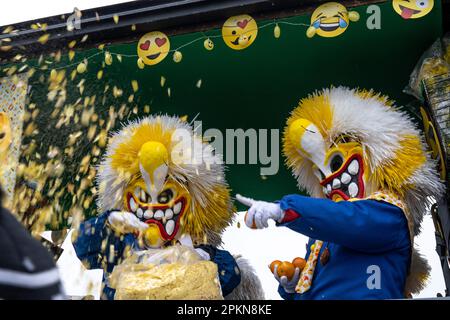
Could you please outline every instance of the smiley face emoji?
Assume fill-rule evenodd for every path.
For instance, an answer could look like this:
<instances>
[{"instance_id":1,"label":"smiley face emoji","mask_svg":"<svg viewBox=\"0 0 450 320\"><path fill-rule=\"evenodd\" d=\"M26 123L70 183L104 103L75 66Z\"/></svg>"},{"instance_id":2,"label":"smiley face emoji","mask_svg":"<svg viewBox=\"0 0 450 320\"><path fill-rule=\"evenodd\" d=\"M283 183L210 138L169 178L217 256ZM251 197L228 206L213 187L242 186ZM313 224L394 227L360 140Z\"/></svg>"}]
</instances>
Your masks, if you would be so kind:
<instances>
[{"instance_id":1,"label":"smiley face emoji","mask_svg":"<svg viewBox=\"0 0 450 320\"><path fill-rule=\"evenodd\" d=\"M394 10L404 19L414 19L422 17L428 14L432 9L434 5L434 0L393 0L392 3Z\"/></svg>"},{"instance_id":2,"label":"smiley face emoji","mask_svg":"<svg viewBox=\"0 0 450 320\"><path fill-rule=\"evenodd\" d=\"M247 15L241 15L237 16L233 16L226 20L222 28L222 35L223 39L227 46L235 50L240 50L244 49L248 47L253 43L257 36L258 31L258 27L256 22L251 16Z\"/></svg>"},{"instance_id":3,"label":"smiley face emoji","mask_svg":"<svg viewBox=\"0 0 450 320\"><path fill-rule=\"evenodd\" d=\"M170 42L168 38L164 33L158 31L154 31L146 34L142 36L138 43L137 49L137 53L141 60L147 65L154 65L162 61L166 57L170 50Z\"/></svg>"},{"instance_id":4,"label":"smiley face emoji","mask_svg":"<svg viewBox=\"0 0 450 320\"><path fill-rule=\"evenodd\" d=\"M306 33L309 38L311 38L316 34L323 37L334 37L343 33L348 27L350 21L359 21L359 14L355 11L347 11L346 7L336 2L329 2L319 6L313 13L311 17L311 24Z\"/></svg>"}]
</instances>

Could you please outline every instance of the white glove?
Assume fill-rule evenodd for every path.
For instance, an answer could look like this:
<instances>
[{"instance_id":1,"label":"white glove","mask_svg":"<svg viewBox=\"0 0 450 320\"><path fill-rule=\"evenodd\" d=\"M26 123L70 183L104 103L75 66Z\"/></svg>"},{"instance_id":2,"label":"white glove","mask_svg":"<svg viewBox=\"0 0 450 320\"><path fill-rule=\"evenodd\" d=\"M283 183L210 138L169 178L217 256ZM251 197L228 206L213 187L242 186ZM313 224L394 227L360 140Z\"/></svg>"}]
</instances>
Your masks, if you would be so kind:
<instances>
[{"instance_id":1,"label":"white glove","mask_svg":"<svg viewBox=\"0 0 450 320\"><path fill-rule=\"evenodd\" d=\"M195 251L199 254L202 259L203 260L210 261L211 257L210 257L209 253L208 253L202 249L200 248L195 248Z\"/></svg>"},{"instance_id":2,"label":"white glove","mask_svg":"<svg viewBox=\"0 0 450 320\"><path fill-rule=\"evenodd\" d=\"M290 280L285 276L279 277L277 272L278 266L277 264L274 268L274 276L275 278L280 284L283 288L285 292L290 293L294 293L298 282L300 277L300 269L295 267L295 271L293 276L291 280Z\"/></svg>"},{"instance_id":3,"label":"white glove","mask_svg":"<svg viewBox=\"0 0 450 320\"><path fill-rule=\"evenodd\" d=\"M237 194L236 199L243 204L250 207L247 213L245 221L246 225L251 228L255 226L255 224L257 229L268 228L268 220L272 219L278 222L282 221L284 217L284 211L280 208L279 204L270 202L261 201L257 201Z\"/></svg>"},{"instance_id":4,"label":"white glove","mask_svg":"<svg viewBox=\"0 0 450 320\"><path fill-rule=\"evenodd\" d=\"M132 213L124 211L112 211L108 217L108 221L112 229L120 234L124 234L137 232L139 233L144 231L148 228L148 224L143 222L136 216Z\"/></svg>"}]
</instances>

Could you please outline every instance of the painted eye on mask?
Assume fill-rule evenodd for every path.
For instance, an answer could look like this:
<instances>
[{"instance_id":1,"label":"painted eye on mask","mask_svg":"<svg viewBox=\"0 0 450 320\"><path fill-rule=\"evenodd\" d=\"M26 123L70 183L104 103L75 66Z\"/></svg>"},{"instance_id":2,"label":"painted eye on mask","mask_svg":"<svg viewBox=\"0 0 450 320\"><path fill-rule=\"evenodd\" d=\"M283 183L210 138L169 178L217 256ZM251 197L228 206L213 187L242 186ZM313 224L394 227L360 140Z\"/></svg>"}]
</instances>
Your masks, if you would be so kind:
<instances>
[{"instance_id":1,"label":"painted eye on mask","mask_svg":"<svg viewBox=\"0 0 450 320\"><path fill-rule=\"evenodd\" d=\"M336 154L334 155L333 155L330 161L330 168L331 172L335 172L335 171L339 170L339 169L342 165L344 161L343 156L340 154Z\"/></svg>"},{"instance_id":2,"label":"painted eye on mask","mask_svg":"<svg viewBox=\"0 0 450 320\"><path fill-rule=\"evenodd\" d=\"M165 204L171 201L173 197L173 192L171 189L167 189L163 191L158 195L158 203Z\"/></svg>"}]
</instances>

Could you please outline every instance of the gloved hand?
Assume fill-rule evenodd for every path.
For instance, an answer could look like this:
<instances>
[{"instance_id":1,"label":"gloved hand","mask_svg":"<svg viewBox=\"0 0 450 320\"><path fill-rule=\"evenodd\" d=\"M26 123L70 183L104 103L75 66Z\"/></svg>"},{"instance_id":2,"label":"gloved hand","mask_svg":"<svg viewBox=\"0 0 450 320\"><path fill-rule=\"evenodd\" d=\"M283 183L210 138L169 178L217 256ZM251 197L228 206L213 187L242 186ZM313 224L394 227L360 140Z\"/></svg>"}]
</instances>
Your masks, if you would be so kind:
<instances>
[{"instance_id":1,"label":"gloved hand","mask_svg":"<svg viewBox=\"0 0 450 320\"><path fill-rule=\"evenodd\" d=\"M278 266L277 264L274 268L274 272L273 273L275 278L280 284L282 286L286 293L295 293L295 289L299 280L300 276L300 269L295 267L295 271L293 276L291 280L290 280L285 276L279 277L277 272Z\"/></svg>"},{"instance_id":2,"label":"gloved hand","mask_svg":"<svg viewBox=\"0 0 450 320\"><path fill-rule=\"evenodd\" d=\"M114 211L109 214L108 218L108 222L112 229L116 232L122 234L133 233L137 232L138 233L145 231L149 225L143 222L132 213L124 211Z\"/></svg>"},{"instance_id":3,"label":"gloved hand","mask_svg":"<svg viewBox=\"0 0 450 320\"><path fill-rule=\"evenodd\" d=\"M252 229L255 225L257 229L268 228L268 220L272 219L278 222L282 221L284 217L284 211L280 208L279 204L270 202L261 201L257 201L237 194L236 199L243 204L250 207L247 213L245 221L246 225Z\"/></svg>"}]
</instances>

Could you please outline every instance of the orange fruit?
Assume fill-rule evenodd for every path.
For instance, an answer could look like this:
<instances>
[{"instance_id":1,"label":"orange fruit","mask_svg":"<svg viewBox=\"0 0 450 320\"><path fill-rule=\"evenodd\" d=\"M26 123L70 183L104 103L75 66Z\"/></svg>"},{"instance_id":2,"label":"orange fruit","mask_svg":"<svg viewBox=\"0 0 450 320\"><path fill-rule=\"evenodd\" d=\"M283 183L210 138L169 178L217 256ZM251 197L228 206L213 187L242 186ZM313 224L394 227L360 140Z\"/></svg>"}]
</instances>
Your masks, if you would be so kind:
<instances>
[{"instance_id":1,"label":"orange fruit","mask_svg":"<svg viewBox=\"0 0 450 320\"><path fill-rule=\"evenodd\" d=\"M278 266L282 263L280 260L274 260L270 265L269 267L272 273L274 273L274 270L275 266L279 265Z\"/></svg>"},{"instance_id":2,"label":"orange fruit","mask_svg":"<svg viewBox=\"0 0 450 320\"><path fill-rule=\"evenodd\" d=\"M295 272L295 267L291 262L285 261L278 266L277 272L279 277L285 276L289 279L287 280L291 280Z\"/></svg>"},{"instance_id":3,"label":"orange fruit","mask_svg":"<svg viewBox=\"0 0 450 320\"><path fill-rule=\"evenodd\" d=\"M306 264L306 260L302 258L298 257L296 257L292 262L295 267L300 269L300 271L304 268Z\"/></svg>"},{"instance_id":4,"label":"orange fruit","mask_svg":"<svg viewBox=\"0 0 450 320\"><path fill-rule=\"evenodd\" d=\"M251 229L257 229L257 227L254 220L253 219ZM247 219L248 210L245 215L244 220L245 222Z\"/></svg>"}]
</instances>

